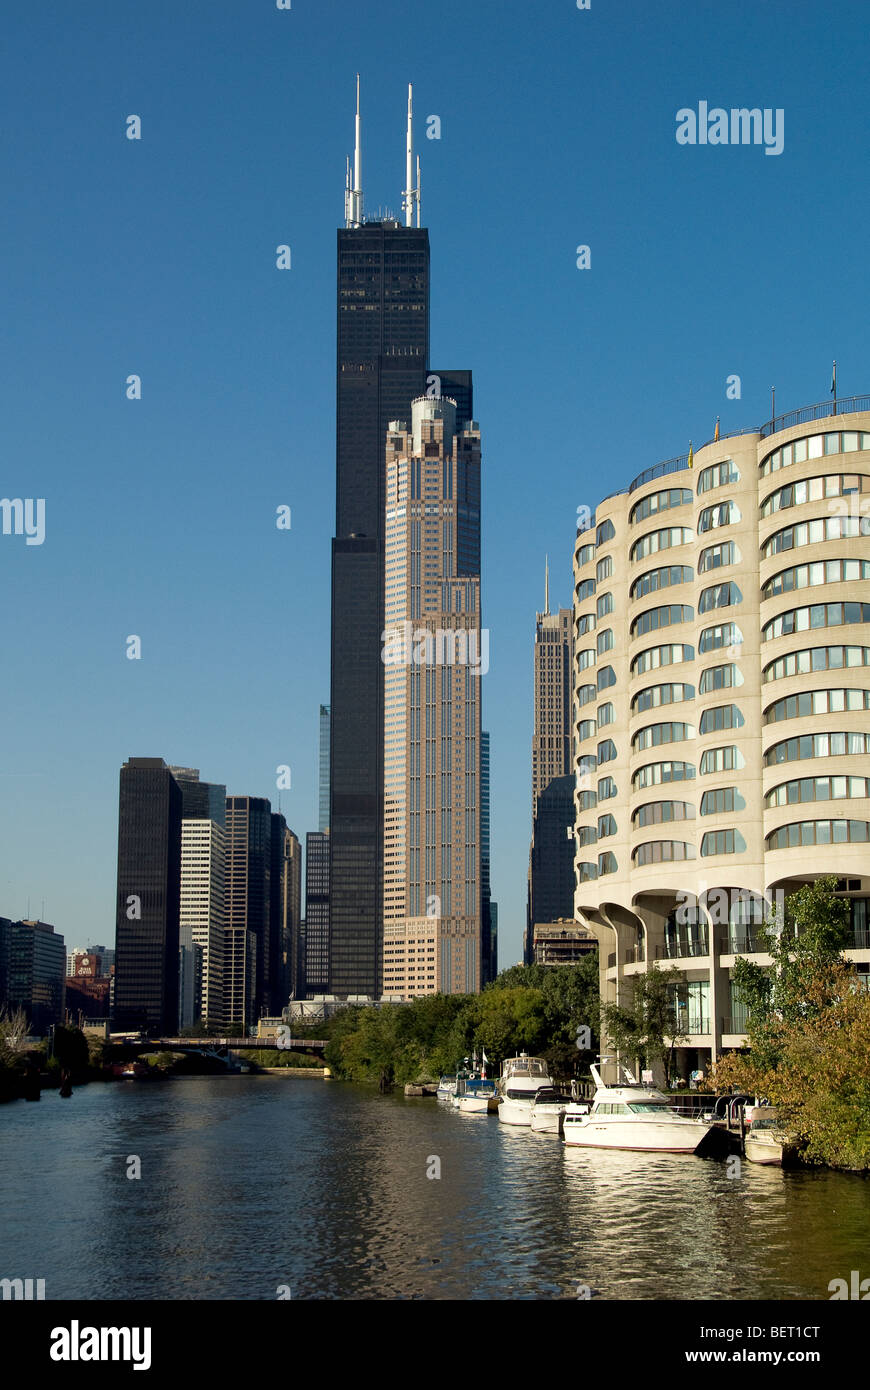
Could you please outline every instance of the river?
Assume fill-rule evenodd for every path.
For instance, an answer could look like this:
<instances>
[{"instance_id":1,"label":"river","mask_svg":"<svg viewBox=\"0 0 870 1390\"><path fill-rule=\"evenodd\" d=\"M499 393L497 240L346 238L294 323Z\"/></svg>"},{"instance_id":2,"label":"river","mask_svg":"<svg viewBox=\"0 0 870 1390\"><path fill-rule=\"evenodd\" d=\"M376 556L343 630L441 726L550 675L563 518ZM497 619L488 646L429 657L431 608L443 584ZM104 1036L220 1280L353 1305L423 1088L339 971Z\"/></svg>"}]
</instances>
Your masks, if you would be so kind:
<instances>
[{"instance_id":1,"label":"river","mask_svg":"<svg viewBox=\"0 0 870 1390\"><path fill-rule=\"evenodd\" d=\"M90 1084L65 1101L49 1090L38 1104L18 1101L0 1107L0 1277L44 1278L46 1299L491 1299L578 1298L655 1300L829 1299L829 1281L867 1265L870 1182L828 1171L784 1171L743 1163L740 1176L729 1177L726 1163L689 1157L566 1150L558 1139L503 1127L494 1116L465 1116L434 1100L409 1100L331 1081L265 1076L188 1077L154 1084Z\"/></svg>"}]
</instances>

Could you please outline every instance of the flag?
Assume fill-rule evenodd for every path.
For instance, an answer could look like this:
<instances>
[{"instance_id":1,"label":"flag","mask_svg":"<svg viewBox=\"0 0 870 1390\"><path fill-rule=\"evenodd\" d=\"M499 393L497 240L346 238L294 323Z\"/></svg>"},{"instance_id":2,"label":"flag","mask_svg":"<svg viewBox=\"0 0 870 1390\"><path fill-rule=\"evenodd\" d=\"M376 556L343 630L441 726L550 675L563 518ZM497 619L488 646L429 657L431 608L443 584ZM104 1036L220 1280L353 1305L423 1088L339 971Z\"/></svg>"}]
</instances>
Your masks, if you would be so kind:
<instances>
[{"instance_id":1,"label":"flag","mask_svg":"<svg viewBox=\"0 0 870 1390\"><path fill-rule=\"evenodd\" d=\"M720 421L717 415L714 436L714 442L719 440L720 436Z\"/></svg>"},{"instance_id":2,"label":"flag","mask_svg":"<svg viewBox=\"0 0 870 1390\"><path fill-rule=\"evenodd\" d=\"M690 448L688 456L688 468L693 468L693 464L694 460L692 444L690 440Z\"/></svg>"}]
</instances>

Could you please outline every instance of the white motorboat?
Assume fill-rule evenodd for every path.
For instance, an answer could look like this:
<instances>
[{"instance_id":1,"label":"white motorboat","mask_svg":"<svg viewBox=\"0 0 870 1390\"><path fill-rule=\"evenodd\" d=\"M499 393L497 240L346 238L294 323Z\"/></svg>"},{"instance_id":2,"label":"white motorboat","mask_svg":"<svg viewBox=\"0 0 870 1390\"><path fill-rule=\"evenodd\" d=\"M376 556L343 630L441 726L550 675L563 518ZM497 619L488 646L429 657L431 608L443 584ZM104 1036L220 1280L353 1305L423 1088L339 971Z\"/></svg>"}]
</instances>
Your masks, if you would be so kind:
<instances>
[{"instance_id":1,"label":"white motorboat","mask_svg":"<svg viewBox=\"0 0 870 1390\"><path fill-rule=\"evenodd\" d=\"M531 1057L524 1053L519 1056L504 1061L500 1080L501 1102L499 1109L499 1122L512 1125L530 1127L532 1104L537 1092L544 1087L552 1088L553 1082L548 1072L546 1062L539 1058Z\"/></svg>"},{"instance_id":2,"label":"white motorboat","mask_svg":"<svg viewBox=\"0 0 870 1390\"><path fill-rule=\"evenodd\" d=\"M498 1109L499 1099L494 1081L481 1078L471 1078L464 1083L464 1087L458 1098L458 1108L461 1114L475 1114L493 1112Z\"/></svg>"},{"instance_id":3,"label":"white motorboat","mask_svg":"<svg viewBox=\"0 0 870 1390\"><path fill-rule=\"evenodd\" d=\"M457 1080L455 1076L442 1075L436 1093L437 1100L449 1100L456 1094L457 1086Z\"/></svg>"},{"instance_id":4,"label":"white motorboat","mask_svg":"<svg viewBox=\"0 0 870 1390\"><path fill-rule=\"evenodd\" d=\"M563 1117L570 1101L569 1096L552 1087L542 1087L536 1094L532 1102L530 1122L532 1131L559 1135L562 1130Z\"/></svg>"},{"instance_id":5,"label":"white motorboat","mask_svg":"<svg viewBox=\"0 0 870 1390\"><path fill-rule=\"evenodd\" d=\"M773 1106L754 1106L749 1126L744 1137L744 1151L747 1159L755 1163L780 1166L787 1164L794 1158L796 1151L795 1145L788 1135L781 1129L777 1110Z\"/></svg>"},{"instance_id":6,"label":"white motorboat","mask_svg":"<svg viewBox=\"0 0 870 1390\"><path fill-rule=\"evenodd\" d=\"M597 1089L590 1109L585 1113L580 1104L571 1103L566 1109L563 1121L564 1143L571 1146L669 1153L694 1153L713 1126L710 1122L681 1116L671 1109L668 1097L650 1086L640 1084L624 1069L626 1080L624 1084L608 1086L602 1082L598 1069L592 1064L591 1070Z\"/></svg>"}]
</instances>

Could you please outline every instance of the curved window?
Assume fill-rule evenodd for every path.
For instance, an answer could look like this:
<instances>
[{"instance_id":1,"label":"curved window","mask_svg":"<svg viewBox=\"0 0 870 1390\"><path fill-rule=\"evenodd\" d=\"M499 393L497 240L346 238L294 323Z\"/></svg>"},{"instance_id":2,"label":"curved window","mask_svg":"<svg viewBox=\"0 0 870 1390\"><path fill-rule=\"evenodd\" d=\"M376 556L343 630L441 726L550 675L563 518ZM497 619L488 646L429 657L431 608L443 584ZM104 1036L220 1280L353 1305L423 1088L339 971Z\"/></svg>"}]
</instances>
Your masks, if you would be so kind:
<instances>
[{"instance_id":1,"label":"curved window","mask_svg":"<svg viewBox=\"0 0 870 1390\"><path fill-rule=\"evenodd\" d=\"M811 544L832 540L853 538L870 535L870 516L849 516L836 515L793 524L771 535L761 550L762 558L768 558L774 555Z\"/></svg>"},{"instance_id":2,"label":"curved window","mask_svg":"<svg viewBox=\"0 0 870 1390\"><path fill-rule=\"evenodd\" d=\"M822 820L794 823L781 827L767 835L766 840L767 847L771 850L820 844L855 842L866 842L870 837L870 823L860 820Z\"/></svg>"},{"instance_id":3,"label":"curved window","mask_svg":"<svg viewBox=\"0 0 870 1390\"><path fill-rule=\"evenodd\" d=\"M608 540L613 539L615 535L615 530L612 522L608 519L597 526L596 533L596 546L599 546Z\"/></svg>"},{"instance_id":4,"label":"curved window","mask_svg":"<svg viewBox=\"0 0 870 1390\"><path fill-rule=\"evenodd\" d=\"M714 488L725 484L740 481L740 475L736 465L732 460L725 460L700 470L697 485L697 491L699 495Z\"/></svg>"},{"instance_id":5,"label":"curved window","mask_svg":"<svg viewBox=\"0 0 870 1390\"><path fill-rule=\"evenodd\" d=\"M765 583L760 594L763 600L808 587L829 583L864 580L870 577L870 562L853 559L833 559L795 566L780 572Z\"/></svg>"},{"instance_id":6,"label":"curved window","mask_svg":"<svg viewBox=\"0 0 870 1390\"><path fill-rule=\"evenodd\" d=\"M735 502L727 500L718 504L705 508L700 512L697 527L699 535L711 530L737 522L741 521L741 514Z\"/></svg>"},{"instance_id":7,"label":"curved window","mask_svg":"<svg viewBox=\"0 0 870 1390\"><path fill-rule=\"evenodd\" d=\"M596 660L596 654L594 649L585 649L577 652L577 667L580 672L595 664Z\"/></svg>"},{"instance_id":8,"label":"curved window","mask_svg":"<svg viewBox=\"0 0 870 1390\"><path fill-rule=\"evenodd\" d=\"M615 711L614 706L610 701L598 707L597 714L597 722L600 729L614 722L615 717Z\"/></svg>"},{"instance_id":9,"label":"curved window","mask_svg":"<svg viewBox=\"0 0 870 1390\"><path fill-rule=\"evenodd\" d=\"M695 738L695 729L691 726L681 722L664 722L647 726L635 733L632 739L632 751L639 752L654 746L687 740Z\"/></svg>"},{"instance_id":10,"label":"curved window","mask_svg":"<svg viewBox=\"0 0 870 1390\"><path fill-rule=\"evenodd\" d=\"M702 839L701 848L701 856L705 857L746 852L745 841L739 831L732 829L724 829L705 833Z\"/></svg>"},{"instance_id":11,"label":"curved window","mask_svg":"<svg viewBox=\"0 0 870 1390\"><path fill-rule=\"evenodd\" d=\"M636 847L632 852L632 858L637 868L656 863L692 860L696 858L696 851L694 846L680 841L671 841L666 840L647 842Z\"/></svg>"},{"instance_id":12,"label":"curved window","mask_svg":"<svg viewBox=\"0 0 870 1390\"><path fill-rule=\"evenodd\" d=\"M597 654L601 655L613 649L614 645L614 635L612 629L608 628L599 634L597 640Z\"/></svg>"},{"instance_id":13,"label":"curved window","mask_svg":"<svg viewBox=\"0 0 870 1390\"><path fill-rule=\"evenodd\" d=\"M651 670L658 669L663 666L693 661L695 656L694 648L690 645L684 644L668 644L647 649L640 653L631 662L631 672L632 678Z\"/></svg>"},{"instance_id":14,"label":"curved window","mask_svg":"<svg viewBox=\"0 0 870 1390\"><path fill-rule=\"evenodd\" d=\"M578 883L583 883L597 879L597 868L596 864L585 861L577 864L577 873Z\"/></svg>"},{"instance_id":15,"label":"curved window","mask_svg":"<svg viewBox=\"0 0 870 1390\"><path fill-rule=\"evenodd\" d=\"M707 709L703 712L700 722L700 731L702 735L717 731L740 728L745 722L743 715L736 705L730 704Z\"/></svg>"},{"instance_id":16,"label":"curved window","mask_svg":"<svg viewBox=\"0 0 870 1390\"><path fill-rule=\"evenodd\" d=\"M837 712L845 710L870 710L870 691L850 688L804 691L777 701L766 709L764 716L764 723L769 724L792 718Z\"/></svg>"},{"instance_id":17,"label":"curved window","mask_svg":"<svg viewBox=\"0 0 870 1390\"><path fill-rule=\"evenodd\" d=\"M599 583L612 575L613 569L613 563L611 555L602 559L597 563L596 570L596 581Z\"/></svg>"},{"instance_id":18,"label":"curved window","mask_svg":"<svg viewBox=\"0 0 870 1390\"><path fill-rule=\"evenodd\" d=\"M616 783L612 777L607 776L599 780L598 785L598 800L601 801L612 798L618 795Z\"/></svg>"},{"instance_id":19,"label":"curved window","mask_svg":"<svg viewBox=\"0 0 870 1390\"><path fill-rule=\"evenodd\" d=\"M583 707L587 703L597 698L597 687L592 684L586 684L579 688L577 694L577 703L579 707Z\"/></svg>"},{"instance_id":20,"label":"curved window","mask_svg":"<svg viewBox=\"0 0 870 1390\"><path fill-rule=\"evenodd\" d=\"M765 795L765 807L772 808L799 803L839 799L864 799L870 797L870 779L859 776L843 775L801 778L782 783Z\"/></svg>"},{"instance_id":21,"label":"curved window","mask_svg":"<svg viewBox=\"0 0 870 1390\"><path fill-rule=\"evenodd\" d=\"M597 734L597 721L593 719L589 719L580 722L577 729L577 735L578 741L583 741Z\"/></svg>"},{"instance_id":22,"label":"curved window","mask_svg":"<svg viewBox=\"0 0 870 1390\"><path fill-rule=\"evenodd\" d=\"M684 801L659 801L649 803L640 807L632 814L633 827L638 830L654 824L691 820L695 820L695 809L693 805Z\"/></svg>"},{"instance_id":23,"label":"curved window","mask_svg":"<svg viewBox=\"0 0 870 1390\"><path fill-rule=\"evenodd\" d=\"M668 761L647 764L636 771L632 778L632 785L635 790L650 786L679 781L695 779L695 767L691 764L678 761Z\"/></svg>"},{"instance_id":24,"label":"curved window","mask_svg":"<svg viewBox=\"0 0 870 1390\"><path fill-rule=\"evenodd\" d=\"M706 668L701 675L699 689L701 694L711 693L721 689L737 687L743 684L743 676L735 663L730 663Z\"/></svg>"},{"instance_id":25,"label":"curved window","mask_svg":"<svg viewBox=\"0 0 870 1390\"><path fill-rule=\"evenodd\" d=\"M594 556L595 552L595 548L594 544L586 544L579 549L576 556L576 564L578 568L589 562Z\"/></svg>"},{"instance_id":26,"label":"curved window","mask_svg":"<svg viewBox=\"0 0 870 1390\"><path fill-rule=\"evenodd\" d=\"M618 871L618 865L615 856L612 852L606 852L598 855L598 871L599 877Z\"/></svg>"},{"instance_id":27,"label":"curved window","mask_svg":"<svg viewBox=\"0 0 870 1390\"><path fill-rule=\"evenodd\" d=\"M814 457L870 449L870 434L853 431L836 431L796 439L774 451L763 460L758 473L763 477L781 469Z\"/></svg>"},{"instance_id":28,"label":"curved window","mask_svg":"<svg viewBox=\"0 0 870 1390\"><path fill-rule=\"evenodd\" d=\"M694 570L689 566L674 565L663 567L648 571L639 577L632 585L630 591L630 599L634 600L665 588L685 582L691 582L694 578Z\"/></svg>"},{"instance_id":29,"label":"curved window","mask_svg":"<svg viewBox=\"0 0 870 1390\"><path fill-rule=\"evenodd\" d=\"M834 602L817 604L785 611L764 625L762 629L762 640L766 641L798 632L842 625L865 623L870 621L870 604L854 602Z\"/></svg>"},{"instance_id":30,"label":"curved window","mask_svg":"<svg viewBox=\"0 0 870 1390\"><path fill-rule=\"evenodd\" d=\"M776 743L764 753L764 766L770 766L790 761L828 757L865 754L870 748L870 735L862 732L837 732L829 733L805 734Z\"/></svg>"},{"instance_id":31,"label":"curved window","mask_svg":"<svg viewBox=\"0 0 870 1390\"><path fill-rule=\"evenodd\" d=\"M691 606L674 604L662 606L646 610L631 623L630 634L631 639L642 636L649 632L680 623L694 620L694 610Z\"/></svg>"},{"instance_id":32,"label":"curved window","mask_svg":"<svg viewBox=\"0 0 870 1390\"><path fill-rule=\"evenodd\" d=\"M868 478L858 474L844 474L842 475L823 475L801 480L785 485L769 495L761 504L760 517L765 518L780 510L827 498L852 494L867 491Z\"/></svg>"},{"instance_id":33,"label":"curved window","mask_svg":"<svg viewBox=\"0 0 870 1390\"><path fill-rule=\"evenodd\" d=\"M591 577L581 581L576 587L575 594L576 601L580 603L591 597L595 594L595 590L596 584L595 579Z\"/></svg>"},{"instance_id":34,"label":"curved window","mask_svg":"<svg viewBox=\"0 0 870 1390\"><path fill-rule=\"evenodd\" d=\"M609 837L617 832L617 825L614 816L610 814L606 814L598 818L598 839Z\"/></svg>"},{"instance_id":35,"label":"curved window","mask_svg":"<svg viewBox=\"0 0 870 1390\"><path fill-rule=\"evenodd\" d=\"M616 676L612 667L608 665L604 667L598 672L597 681L597 688L599 692L616 684Z\"/></svg>"},{"instance_id":36,"label":"curved window","mask_svg":"<svg viewBox=\"0 0 870 1390\"><path fill-rule=\"evenodd\" d=\"M743 597L739 588L732 580L723 583L705 588L700 595L698 606L699 615L715 609L734 605L742 602Z\"/></svg>"},{"instance_id":37,"label":"curved window","mask_svg":"<svg viewBox=\"0 0 870 1390\"><path fill-rule=\"evenodd\" d=\"M745 810L745 800L735 787L727 787L704 792L701 800L700 811L701 816L707 815L730 813Z\"/></svg>"},{"instance_id":38,"label":"curved window","mask_svg":"<svg viewBox=\"0 0 870 1390\"><path fill-rule=\"evenodd\" d=\"M638 714L661 706L693 699L695 695L695 688L689 684L679 683L670 683L648 687L633 698L631 705L631 714Z\"/></svg>"},{"instance_id":39,"label":"curved window","mask_svg":"<svg viewBox=\"0 0 870 1390\"><path fill-rule=\"evenodd\" d=\"M584 848L597 843L597 833L594 827L586 826L578 826L576 832L576 843L579 848Z\"/></svg>"},{"instance_id":40,"label":"curved window","mask_svg":"<svg viewBox=\"0 0 870 1390\"><path fill-rule=\"evenodd\" d=\"M742 558L738 546L731 540L708 547L701 551L698 562L698 573L704 573L736 563Z\"/></svg>"},{"instance_id":41,"label":"curved window","mask_svg":"<svg viewBox=\"0 0 870 1390\"><path fill-rule=\"evenodd\" d=\"M633 562L666 549L692 542L694 538L694 534L690 529L682 527L670 527L651 532L641 538L631 547L629 559Z\"/></svg>"},{"instance_id":42,"label":"curved window","mask_svg":"<svg viewBox=\"0 0 870 1390\"><path fill-rule=\"evenodd\" d=\"M613 597L612 592L608 592L598 598L596 608L597 617L600 618L607 615L613 611Z\"/></svg>"},{"instance_id":43,"label":"curved window","mask_svg":"<svg viewBox=\"0 0 870 1390\"><path fill-rule=\"evenodd\" d=\"M597 807L597 797L595 793L591 791L581 791L578 796L578 809L580 813L587 812Z\"/></svg>"},{"instance_id":44,"label":"curved window","mask_svg":"<svg viewBox=\"0 0 870 1390\"><path fill-rule=\"evenodd\" d=\"M724 624L704 629L701 633L699 640L699 653L704 653L722 648L740 645L743 641L743 635L736 623L730 622Z\"/></svg>"},{"instance_id":45,"label":"curved window","mask_svg":"<svg viewBox=\"0 0 870 1390\"><path fill-rule=\"evenodd\" d=\"M745 763L742 755L734 744L706 750L702 755L699 772L703 775L726 771L731 771L743 768Z\"/></svg>"},{"instance_id":46,"label":"curved window","mask_svg":"<svg viewBox=\"0 0 870 1390\"><path fill-rule=\"evenodd\" d=\"M577 620L576 627L576 637L579 638L587 635L595 630L596 624L595 615L588 613L583 615Z\"/></svg>"},{"instance_id":47,"label":"curved window","mask_svg":"<svg viewBox=\"0 0 870 1390\"><path fill-rule=\"evenodd\" d=\"M817 647L788 653L765 667L762 674L762 683L796 675L832 669L840 669L870 665L870 647L836 645L828 647Z\"/></svg>"},{"instance_id":48,"label":"curved window","mask_svg":"<svg viewBox=\"0 0 870 1390\"><path fill-rule=\"evenodd\" d=\"M694 499L691 490L680 488L672 488L659 491L645 497L632 508L629 518L630 524L634 524L672 507L691 503Z\"/></svg>"},{"instance_id":49,"label":"curved window","mask_svg":"<svg viewBox=\"0 0 870 1390\"><path fill-rule=\"evenodd\" d=\"M613 740L608 739L599 743L597 751L597 761L599 766L608 761L614 760L617 756L617 751Z\"/></svg>"}]
</instances>

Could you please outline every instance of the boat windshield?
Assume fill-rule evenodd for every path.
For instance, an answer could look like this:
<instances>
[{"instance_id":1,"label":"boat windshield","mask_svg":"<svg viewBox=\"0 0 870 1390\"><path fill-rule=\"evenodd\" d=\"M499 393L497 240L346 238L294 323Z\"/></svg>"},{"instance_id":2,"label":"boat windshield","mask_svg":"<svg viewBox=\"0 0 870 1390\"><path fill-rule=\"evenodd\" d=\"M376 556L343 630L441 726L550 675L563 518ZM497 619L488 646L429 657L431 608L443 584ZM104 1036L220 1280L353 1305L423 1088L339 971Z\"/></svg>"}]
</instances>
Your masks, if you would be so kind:
<instances>
[{"instance_id":1,"label":"boat windshield","mask_svg":"<svg viewBox=\"0 0 870 1390\"><path fill-rule=\"evenodd\" d=\"M634 1113L642 1113L659 1112L667 1107L667 1101L655 1101L650 1100L642 1102L634 1102L629 1104L629 1110Z\"/></svg>"},{"instance_id":2,"label":"boat windshield","mask_svg":"<svg viewBox=\"0 0 870 1390\"><path fill-rule=\"evenodd\" d=\"M774 1115L766 1115L752 1120L750 1126L751 1131L769 1130L780 1129L780 1124L778 1118Z\"/></svg>"}]
</instances>

